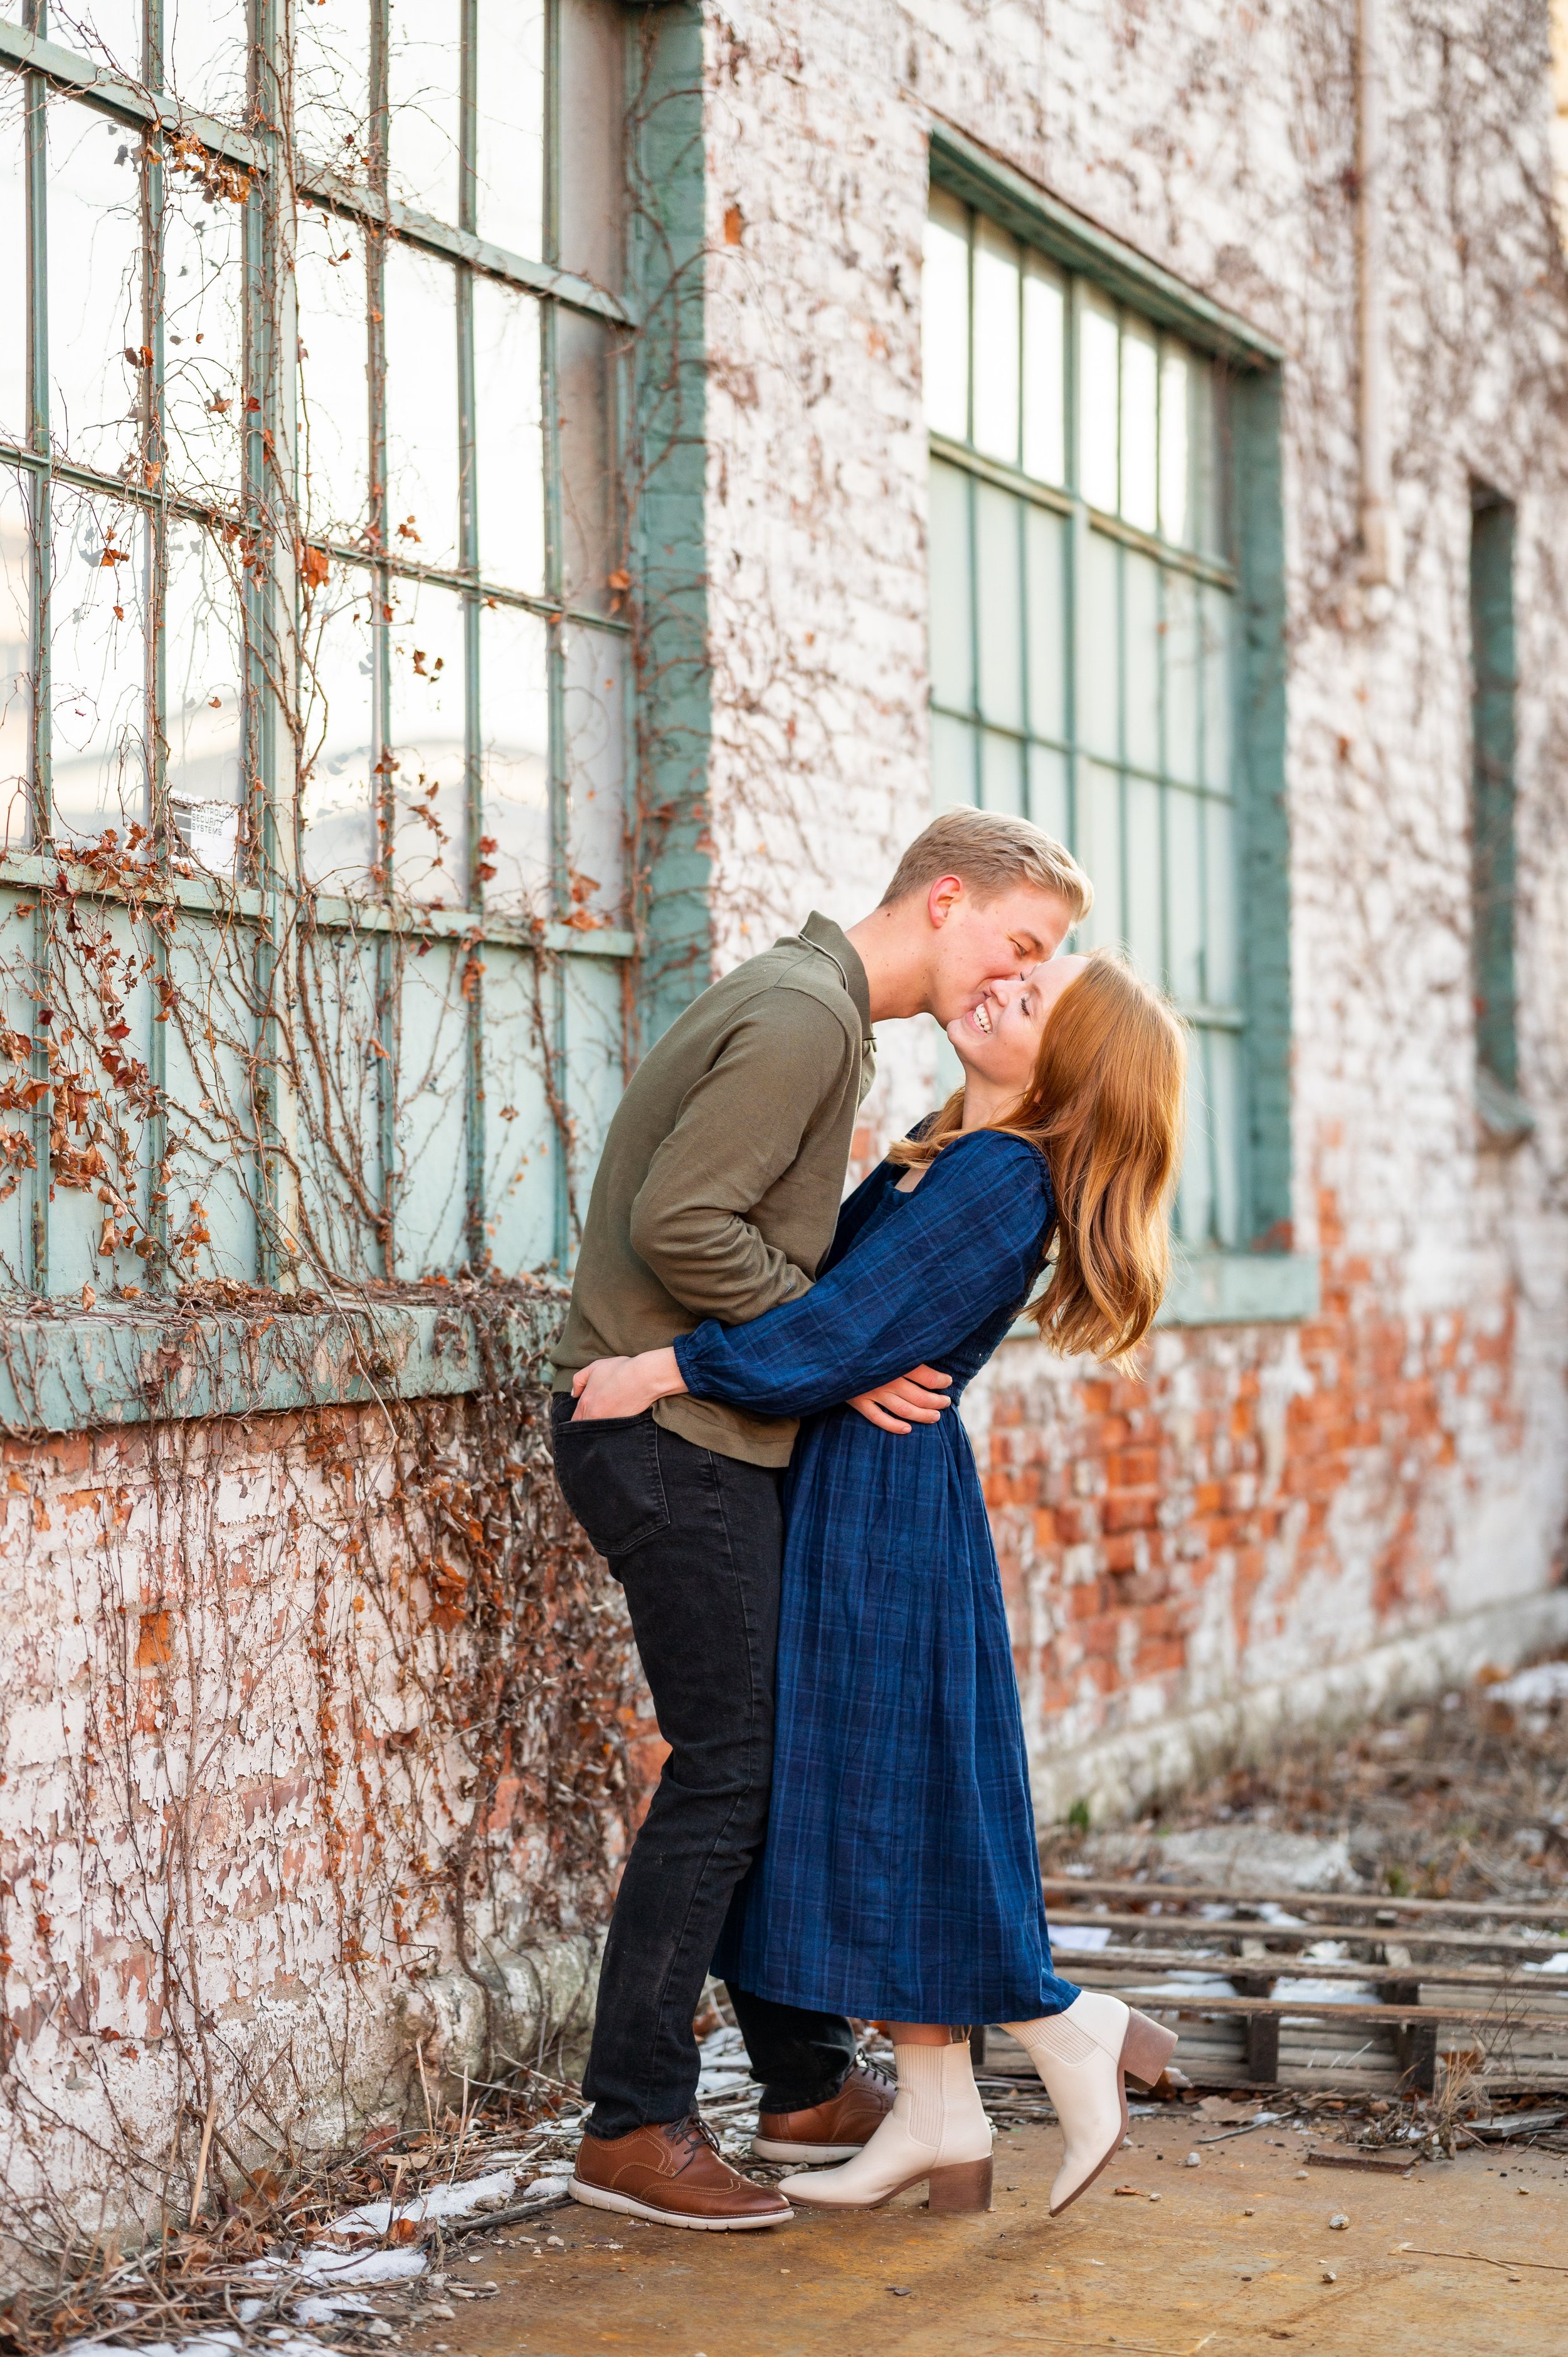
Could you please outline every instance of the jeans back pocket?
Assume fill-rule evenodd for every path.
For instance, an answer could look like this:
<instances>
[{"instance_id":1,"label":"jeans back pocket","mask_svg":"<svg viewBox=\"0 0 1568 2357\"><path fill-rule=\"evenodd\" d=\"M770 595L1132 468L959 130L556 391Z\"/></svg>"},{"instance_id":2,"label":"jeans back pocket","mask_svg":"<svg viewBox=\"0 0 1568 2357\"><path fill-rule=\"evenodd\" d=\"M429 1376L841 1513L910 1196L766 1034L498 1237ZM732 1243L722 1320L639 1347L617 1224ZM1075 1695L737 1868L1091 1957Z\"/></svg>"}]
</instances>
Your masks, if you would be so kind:
<instances>
[{"instance_id":1,"label":"jeans back pocket","mask_svg":"<svg viewBox=\"0 0 1568 2357\"><path fill-rule=\"evenodd\" d=\"M574 1402L568 1395L557 1394L552 1404L551 1435L557 1480L562 1493L596 1550L613 1564L669 1528L671 1520L659 1458L657 1429L650 1411L637 1416L573 1421Z\"/></svg>"}]
</instances>

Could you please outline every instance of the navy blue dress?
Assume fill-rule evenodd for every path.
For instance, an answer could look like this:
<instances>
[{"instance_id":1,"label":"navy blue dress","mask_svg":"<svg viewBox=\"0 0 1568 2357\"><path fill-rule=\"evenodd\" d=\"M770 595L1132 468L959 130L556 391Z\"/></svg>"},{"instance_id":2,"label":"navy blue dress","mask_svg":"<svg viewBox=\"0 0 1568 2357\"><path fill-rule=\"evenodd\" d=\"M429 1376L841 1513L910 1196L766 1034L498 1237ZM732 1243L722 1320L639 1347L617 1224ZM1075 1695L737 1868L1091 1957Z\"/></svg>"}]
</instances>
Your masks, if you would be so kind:
<instances>
[{"instance_id":1,"label":"navy blue dress","mask_svg":"<svg viewBox=\"0 0 1568 2357\"><path fill-rule=\"evenodd\" d=\"M747 1992L814 2009L911 2022L983 2023L1033 2018L1068 2007L1079 1992L1051 1969L1022 1724L999 1573L973 1454L957 1413L893 1436L840 1403L925 1361L951 1374L954 1401L1001 1341L1036 1280L1054 1211L1046 1165L1025 1140L980 1130L945 1148L911 1194L897 1191L898 1167L884 1163L844 1204L824 1272L808 1295L734 1329L708 1321L674 1345L690 1392L760 1413L803 1417L788 1476L774 1777L767 1847L736 1894L713 1969Z\"/></svg>"}]
</instances>

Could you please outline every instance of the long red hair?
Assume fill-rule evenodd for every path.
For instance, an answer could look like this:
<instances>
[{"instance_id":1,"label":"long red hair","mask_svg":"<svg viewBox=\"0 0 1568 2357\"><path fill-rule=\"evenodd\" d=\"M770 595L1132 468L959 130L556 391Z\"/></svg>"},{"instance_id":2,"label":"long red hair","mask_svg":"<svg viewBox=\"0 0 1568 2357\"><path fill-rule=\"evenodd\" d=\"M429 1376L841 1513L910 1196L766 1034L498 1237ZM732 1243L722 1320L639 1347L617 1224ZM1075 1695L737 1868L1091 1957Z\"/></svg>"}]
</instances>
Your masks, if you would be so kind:
<instances>
[{"instance_id":1,"label":"long red hair","mask_svg":"<svg viewBox=\"0 0 1568 2357\"><path fill-rule=\"evenodd\" d=\"M1123 1366L1154 1321L1169 1280L1169 1213L1179 1172L1187 1070L1187 1029L1168 1003L1114 952L1100 950L1061 994L1046 1019L1029 1085L1011 1113L989 1125L1029 1139L1047 1160L1058 1209L1046 1288L1026 1308L1047 1342L1064 1354L1084 1351ZM963 1098L961 1090L950 1097L923 1137L894 1145L890 1158L914 1167L929 1163L961 1130Z\"/></svg>"}]
</instances>

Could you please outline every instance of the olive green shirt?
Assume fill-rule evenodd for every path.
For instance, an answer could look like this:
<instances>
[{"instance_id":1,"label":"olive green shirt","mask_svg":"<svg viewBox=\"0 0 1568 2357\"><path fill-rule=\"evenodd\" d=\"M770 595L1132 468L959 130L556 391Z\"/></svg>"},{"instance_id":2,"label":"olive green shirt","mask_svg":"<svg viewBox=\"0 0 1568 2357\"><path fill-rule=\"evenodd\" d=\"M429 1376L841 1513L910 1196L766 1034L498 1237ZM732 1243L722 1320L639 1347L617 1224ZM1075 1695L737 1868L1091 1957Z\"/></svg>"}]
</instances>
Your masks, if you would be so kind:
<instances>
[{"instance_id":1,"label":"olive green shirt","mask_svg":"<svg viewBox=\"0 0 1568 2357\"><path fill-rule=\"evenodd\" d=\"M857 1112L874 1073L868 986L862 962L840 928L814 911L798 935L784 938L714 985L680 1016L639 1066L611 1121L592 1191L566 1319L553 1349L555 1390L570 1390L571 1375L595 1359L661 1348L709 1318L741 1324L807 1291L833 1236ZM654 1404L655 1420L697 1444L751 1463L779 1468L788 1462L797 1425L681 1394Z\"/></svg>"}]
</instances>

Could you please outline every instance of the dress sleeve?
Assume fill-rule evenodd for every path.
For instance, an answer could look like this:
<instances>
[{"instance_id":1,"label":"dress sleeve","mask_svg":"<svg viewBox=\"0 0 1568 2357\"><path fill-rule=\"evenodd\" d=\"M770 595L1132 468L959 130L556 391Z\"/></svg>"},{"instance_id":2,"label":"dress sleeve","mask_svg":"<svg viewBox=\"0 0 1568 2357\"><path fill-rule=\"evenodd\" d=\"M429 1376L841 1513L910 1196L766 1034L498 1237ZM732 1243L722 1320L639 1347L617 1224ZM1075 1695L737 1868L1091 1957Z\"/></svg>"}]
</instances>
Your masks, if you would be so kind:
<instances>
[{"instance_id":1,"label":"dress sleeve","mask_svg":"<svg viewBox=\"0 0 1568 2357\"><path fill-rule=\"evenodd\" d=\"M1045 1162L1025 1140L983 1130L944 1149L907 1203L882 1220L802 1297L731 1329L709 1320L674 1343L678 1364L691 1394L775 1416L800 1416L835 1405L954 1349L996 1311L1026 1298L1036 1274L1053 1208Z\"/></svg>"}]
</instances>

